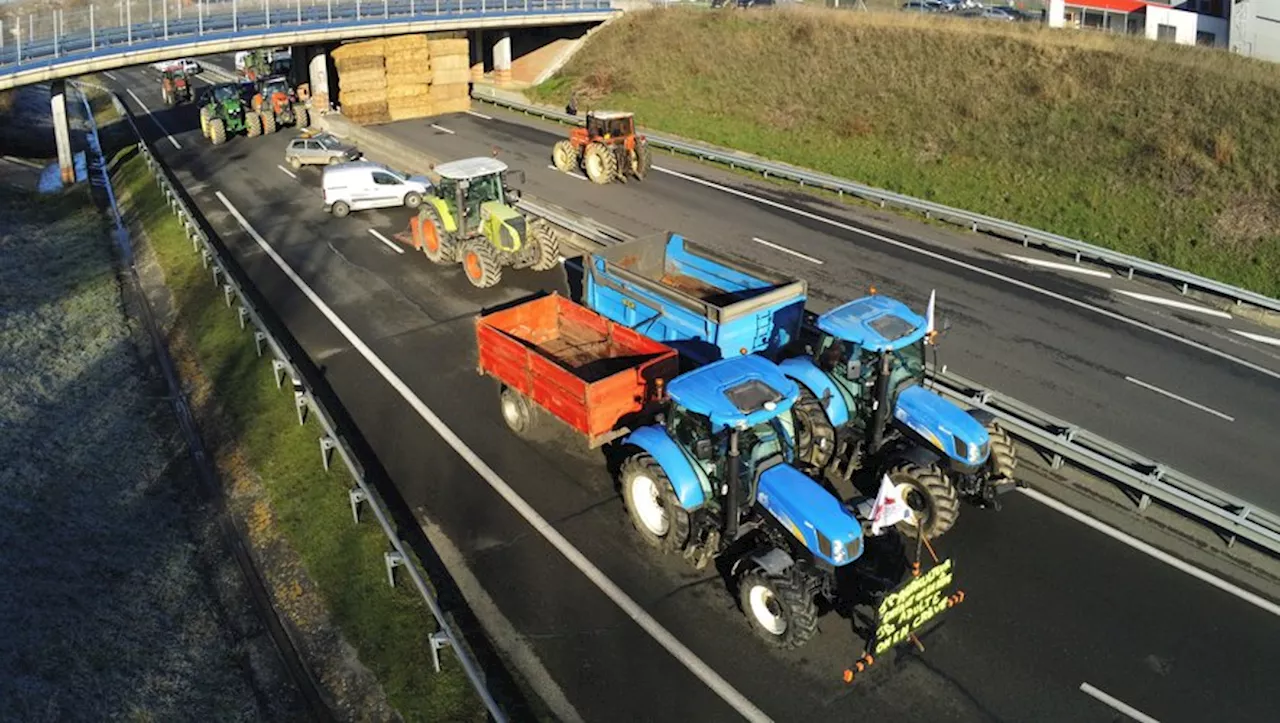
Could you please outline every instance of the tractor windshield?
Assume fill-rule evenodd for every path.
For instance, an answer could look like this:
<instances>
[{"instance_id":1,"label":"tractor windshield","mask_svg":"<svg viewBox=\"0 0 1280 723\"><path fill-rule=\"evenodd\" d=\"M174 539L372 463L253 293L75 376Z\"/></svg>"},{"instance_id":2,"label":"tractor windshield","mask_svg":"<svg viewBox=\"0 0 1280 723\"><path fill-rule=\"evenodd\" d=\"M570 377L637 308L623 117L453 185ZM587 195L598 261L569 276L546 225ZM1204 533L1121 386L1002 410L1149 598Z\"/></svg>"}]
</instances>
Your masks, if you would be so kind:
<instances>
[{"instance_id":1,"label":"tractor windshield","mask_svg":"<svg viewBox=\"0 0 1280 723\"><path fill-rule=\"evenodd\" d=\"M499 174L496 173L471 179L467 194L467 200L468 206L474 206L478 209L479 205L491 201L503 202L503 184Z\"/></svg>"},{"instance_id":2,"label":"tractor windshield","mask_svg":"<svg viewBox=\"0 0 1280 723\"><path fill-rule=\"evenodd\" d=\"M612 118L605 120L593 116L588 125L588 132L591 137L600 137L604 136L619 137L630 135L632 131L632 117Z\"/></svg>"},{"instance_id":3,"label":"tractor windshield","mask_svg":"<svg viewBox=\"0 0 1280 723\"><path fill-rule=\"evenodd\" d=\"M289 94L289 87L287 82L282 79L274 79L264 84L263 91L263 96L271 96L277 94Z\"/></svg>"},{"instance_id":4,"label":"tractor windshield","mask_svg":"<svg viewBox=\"0 0 1280 723\"><path fill-rule=\"evenodd\" d=\"M924 340L922 339L908 346L888 352L893 358L890 375L890 381L893 397L905 388L922 381L924 377L925 363Z\"/></svg>"},{"instance_id":5,"label":"tractor windshield","mask_svg":"<svg viewBox=\"0 0 1280 723\"><path fill-rule=\"evenodd\" d=\"M233 85L220 85L214 87L212 92L214 100L219 103L238 99L238 88Z\"/></svg>"}]
</instances>

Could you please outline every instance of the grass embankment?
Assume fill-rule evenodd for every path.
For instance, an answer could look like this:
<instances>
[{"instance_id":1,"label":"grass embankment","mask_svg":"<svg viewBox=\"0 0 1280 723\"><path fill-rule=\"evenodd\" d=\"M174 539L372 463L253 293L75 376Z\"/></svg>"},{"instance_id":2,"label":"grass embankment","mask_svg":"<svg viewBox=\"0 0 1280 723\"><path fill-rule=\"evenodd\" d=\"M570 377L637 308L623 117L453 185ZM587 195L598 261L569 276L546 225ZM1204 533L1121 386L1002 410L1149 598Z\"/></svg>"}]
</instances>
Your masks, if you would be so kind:
<instances>
[{"instance_id":1,"label":"grass embankment","mask_svg":"<svg viewBox=\"0 0 1280 723\"><path fill-rule=\"evenodd\" d=\"M298 555L310 581L315 584L334 622L381 684L389 700L406 720L453 721L484 720L483 710L461 670L446 650L442 674L433 672L428 635L435 629L431 615L406 576L396 588L389 587L382 561L389 544L366 509L363 524L354 525L346 492L353 484L335 453L334 472L323 471L317 440L322 431L310 418L304 427L298 424L290 391L277 389L267 359L257 357L251 333L242 330L169 210L141 157L133 156L114 169L114 186L128 202L128 215L141 222L173 298L172 343L186 382L197 375L211 386L192 394L195 406L204 409L202 426L211 415L221 429L212 435L233 437L247 466L265 489L267 503L253 507L252 527L277 526ZM298 589L296 582L287 589L275 588L286 610ZM367 712L358 708L351 713L362 720ZM189 354L199 368L191 370Z\"/></svg>"},{"instance_id":2,"label":"grass embankment","mask_svg":"<svg viewBox=\"0 0 1280 723\"><path fill-rule=\"evenodd\" d=\"M859 13L810 9L725 13L674 8L630 13L594 35L558 75L529 93L538 100L563 105L571 87L585 92L579 106L635 109L642 125L828 172L907 194L1039 227L1273 295L1280 295L1280 75L1277 66L1210 49L1088 33L892 13Z\"/></svg>"}]
</instances>

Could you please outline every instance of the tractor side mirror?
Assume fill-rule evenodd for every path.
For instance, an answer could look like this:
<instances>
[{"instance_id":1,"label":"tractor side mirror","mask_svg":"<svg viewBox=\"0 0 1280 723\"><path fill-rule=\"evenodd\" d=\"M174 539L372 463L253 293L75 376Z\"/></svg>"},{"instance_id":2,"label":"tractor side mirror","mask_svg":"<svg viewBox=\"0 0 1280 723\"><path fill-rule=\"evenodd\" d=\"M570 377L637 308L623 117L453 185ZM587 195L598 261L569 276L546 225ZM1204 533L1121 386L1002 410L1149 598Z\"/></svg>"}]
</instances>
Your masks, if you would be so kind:
<instances>
[{"instance_id":1,"label":"tractor side mirror","mask_svg":"<svg viewBox=\"0 0 1280 723\"><path fill-rule=\"evenodd\" d=\"M711 461L713 454L712 443L710 439L702 438L694 442L693 449L694 457L701 461Z\"/></svg>"}]
</instances>

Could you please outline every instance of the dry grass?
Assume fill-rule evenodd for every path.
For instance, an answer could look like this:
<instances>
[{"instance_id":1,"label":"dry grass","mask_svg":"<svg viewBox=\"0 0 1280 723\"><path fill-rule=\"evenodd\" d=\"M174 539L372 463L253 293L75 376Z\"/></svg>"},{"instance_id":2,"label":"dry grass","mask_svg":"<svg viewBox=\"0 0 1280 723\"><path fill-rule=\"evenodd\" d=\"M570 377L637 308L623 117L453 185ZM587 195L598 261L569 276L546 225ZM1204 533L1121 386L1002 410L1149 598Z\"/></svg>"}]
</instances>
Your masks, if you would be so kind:
<instances>
[{"instance_id":1,"label":"dry grass","mask_svg":"<svg viewBox=\"0 0 1280 723\"><path fill-rule=\"evenodd\" d=\"M650 127L796 163L905 193L1033 225L1273 294L1280 294L1280 235L1273 221L1280 216L1280 76L1275 66L1218 51L1097 34L894 13L859 13L805 9L720 13L677 8L628 14L593 37L557 77L535 91L535 96L560 105L574 86L594 106L630 107Z\"/></svg>"}]
</instances>

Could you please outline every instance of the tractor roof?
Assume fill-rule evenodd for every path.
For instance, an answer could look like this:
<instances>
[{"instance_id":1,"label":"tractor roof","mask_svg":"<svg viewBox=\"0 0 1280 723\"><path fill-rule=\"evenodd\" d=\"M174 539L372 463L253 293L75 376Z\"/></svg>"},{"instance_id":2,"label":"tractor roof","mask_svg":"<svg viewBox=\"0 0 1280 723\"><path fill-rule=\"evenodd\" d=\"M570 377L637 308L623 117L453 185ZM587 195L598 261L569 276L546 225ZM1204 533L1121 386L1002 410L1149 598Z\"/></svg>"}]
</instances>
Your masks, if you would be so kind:
<instances>
[{"instance_id":1,"label":"tractor roof","mask_svg":"<svg viewBox=\"0 0 1280 723\"><path fill-rule=\"evenodd\" d=\"M786 412L798 397L798 386L785 376L775 364L756 354L722 359L677 377L668 386L668 394L678 404L694 412L708 416L715 427L740 425L753 426Z\"/></svg>"},{"instance_id":2,"label":"tractor roof","mask_svg":"<svg viewBox=\"0 0 1280 723\"><path fill-rule=\"evenodd\" d=\"M590 115L595 118L602 120L612 120L630 118L634 116L634 112L616 111L591 111Z\"/></svg>"},{"instance_id":3,"label":"tractor roof","mask_svg":"<svg viewBox=\"0 0 1280 723\"><path fill-rule=\"evenodd\" d=\"M853 342L869 350L880 351L901 348L917 341L927 332L927 320L898 300L878 295L873 295L848 302L825 313L818 318L817 325L820 330L840 339Z\"/></svg>"},{"instance_id":4,"label":"tractor roof","mask_svg":"<svg viewBox=\"0 0 1280 723\"><path fill-rule=\"evenodd\" d=\"M435 166L434 171L442 177L457 180L463 180L505 172L508 168L507 164L494 158L484 157L473 157L449 162Z\"/></svg>"}]
</instances>

